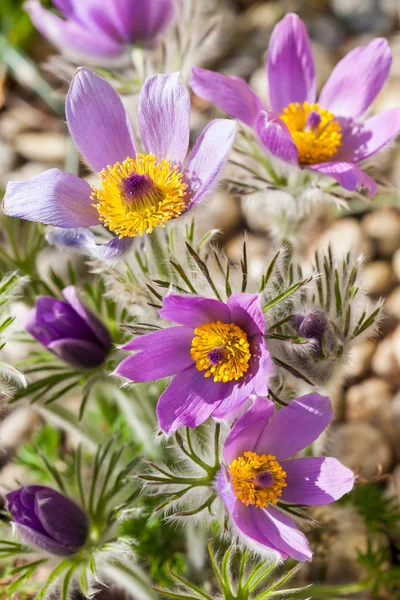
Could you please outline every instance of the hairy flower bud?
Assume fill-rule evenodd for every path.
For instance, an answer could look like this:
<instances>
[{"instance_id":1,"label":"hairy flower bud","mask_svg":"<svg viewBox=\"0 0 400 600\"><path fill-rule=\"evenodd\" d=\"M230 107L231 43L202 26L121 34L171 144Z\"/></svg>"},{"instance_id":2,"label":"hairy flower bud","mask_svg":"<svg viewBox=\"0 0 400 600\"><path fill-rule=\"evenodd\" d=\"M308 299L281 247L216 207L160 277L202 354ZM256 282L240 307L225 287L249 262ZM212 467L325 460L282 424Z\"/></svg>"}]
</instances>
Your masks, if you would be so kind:
<instances>
[{"instance_id":1,"label":"hairy flower bud","mask_svg":"<svg viewBox=\"0 0 400 600\"><path fill-rule=\"evenodd\" d=\"M14 520L14 530L23 541L56 556L67 556L74 555L86 542L88 536L89 526L88 518L81 508L76 505L72 500L52 489L44 486L32 486L22 487L6 495L8 509Z\"/></svg>"},{"instance_id":2,"label":"hairy flower bud","mask_svg":"<svg viewBox=\"0 0 400 600\"><path fill-rule=\"evenodd\" d=\"M89 369L96 368L104 362L111 349L112 343L110 333L97 317L81 303L73 286L69 286L62 291L66 301L59 300L55 298L46 296L38 298L36 306L31 312L25 324L26 330L44 346L50 351L66 362L75 367Z\"/></svg>"},{"instance_id":3,"label":"hairy flower bud","mask_svg":"<svg viewBox=\"0 0 400 600\"><path fill-rule=\"evenodd\" d=\"M330 328L326 314L320 310L313 310L305 314L296 314L290 322L294 329L298 332L299 336L307 339L314 344L315 350L318 354L322 354L324 343L328 342L330 346L332 345L330 341Z\"/></svg>"}]
</instances>

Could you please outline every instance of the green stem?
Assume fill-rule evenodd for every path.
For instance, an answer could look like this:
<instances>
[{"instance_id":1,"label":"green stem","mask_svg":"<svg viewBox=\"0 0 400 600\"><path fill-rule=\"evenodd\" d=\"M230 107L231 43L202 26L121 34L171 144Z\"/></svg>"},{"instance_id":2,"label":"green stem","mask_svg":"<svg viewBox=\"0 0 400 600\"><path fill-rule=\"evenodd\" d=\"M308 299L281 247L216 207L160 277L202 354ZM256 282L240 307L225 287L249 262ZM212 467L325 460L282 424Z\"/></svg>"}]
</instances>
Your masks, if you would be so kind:
<instances>
[{"instance_id":1,"label":"green stem","mask_svg":"<svg viewBox=\"0 0 400 600\"><path fill-rule=\"evenodd\" d=\"M152 233L148 234L148 238L155 263L157 271L158 276L167 280L169 280L170 275L166 257L165 252L166 245L161 242L160 236L160 232L156 229Z\"/></svg>"}]
</instances>

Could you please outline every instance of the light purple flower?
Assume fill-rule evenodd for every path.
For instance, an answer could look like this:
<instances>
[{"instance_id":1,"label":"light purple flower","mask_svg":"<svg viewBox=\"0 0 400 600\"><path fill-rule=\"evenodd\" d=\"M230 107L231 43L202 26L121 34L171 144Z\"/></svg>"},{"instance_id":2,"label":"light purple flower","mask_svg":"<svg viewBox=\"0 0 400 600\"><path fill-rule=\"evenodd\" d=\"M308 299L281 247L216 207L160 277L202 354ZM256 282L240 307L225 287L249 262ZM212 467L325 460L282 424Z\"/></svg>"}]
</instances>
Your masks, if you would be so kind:
<instances>
[{"instance_id":1,"label":"light purple flower","mask_svg":"<svg viewBox=\"0 0 400 600\"><path fill-rule=\"evenodd\" d=\"M25 329L36 339L51 352L67 363L77 368L90 369L98 367L104 362L112 347L112 341L109 331L93 313L79 300L76 290L72 285L62 290L66 301L47 296L38 297L35 308L31 310L25 324Z\"/></svg>"},{"instance_id":2,"label":"light purple flower","mask_svg":"<svg viewBox=\"0 0 400 600\"><path fill-rule=\"evenodd\" d=\"M60 11L62 18L47 10L41 5L40 0L28 0L24 5L30 16L35 27L60 50L75 55L85 55L91 59L113 59L122 55L129 45L151 45L160 33L166 29L171 22L174 14L174 0L108 0L104 1L94 0L54 0L53 4Z\"/></svg>"},{"instance_id":3,"label":"light purple flower","mask_svg":"<svg viewBox=\"0 0 400 600\"><path fill-rule=\"evenodd\" d=\"M124 360L117 369L116 373L135 382L150 381L174 375L174 378L160 398L157 407L158 420L162 429L168 433L175 431L181 426L195 427L203 422L211 415L215 418L223 418L243 404L253 392L265 396L268 392L268 381L273 372L273 363L264 341L265 324L259 296L250 294L234 294L224 303L214 299L170 295L164 298L160 316L179 325L163 329L134 339L123 348L138 352Z\"/></svg>"},{"instance_id":4,"label":"light purple flower","mask_svg":"<svg viewBox=\"0 0 400 600\"><path fill-rule=\"evenodd\" d=\"M217 477L216 488L228 511L234 527L246 544L258 551L266 553L276 552L283 559L290 557L300 561L311 560L312 554L307 539L291 519L281 508L287 503L315 506L333 502L352 489L354 484L354 474L335 459L327 457L289 458L308 446L318 438L331 421L333 414L329 398L313 393L301 397L274 413L274 404L265 398L257 398L252 407L237 422L229 434L224 446L224 464ZM279 501L280 507L274 505Z\"/></svg>"},{"instance_id":5,"label":"light purple flower","mask_svg":"<svg viewBox=\"0 0 400 600\"><path fill-rule=\"evenodd\" d=\"M119 96L106 81L88 69L82 68L75 74L66 101L66 118L71 135L84 158L100 176L100 184L91 187L86 181L58 169L49 170L24 182L8 182L3 207L8 215L55 226L70 230L56 233L57 242L106 258L114 259L127 250L134 237L151 231L191 209L211 192L230 151L236 130L235 122L227 119L217 119L208 124L198 139L185 164L189 141L190 99L188 89L179 82L179 73L153 76L147 79L140 93L138 115L140 133L146 154L137 153L134 138L127 114ZM101 223L118 236L102 247L96 244L92 234L82 232L82 227L94 226Z\"/></svg>"},{"instance_id":6,"label":"light purple flower","mask_svg":"<svg viewBox=\"0 0 400 600\"><path fill-rule=\"evenodd\" d=\"M271 113L244 80L239 78L226 76L196 67L192 69L192 87L196 94L222 107L225 111L254 129L267 152L294 166L307 168L327 175L337 180L342 187L348 190L365 189L372 195L377 191L376 183L360 169L358 163L370 157L394 139L400 130L400 108L395 108L365 120L360 120L379 92L387 79L392 59L386 39L377 38L364 47L355 48L338 63L324 87L316 105L316 86L315 69L310 42L304 23L294 14L289 14L275 27L270 41L266 65Z\"/></svg>"},{"instance_id":7,"label":"light purple flower","mask_svg":"<svg viewBox=\"0 0 400 600\"><path fill-rule=\"evenodd\" d=\"M13 525L15 532L23 541L48 553L58 556L71 556L77 553L85 544L88 536L89 528L88 518L82 509L75 504L71 499L50 488L43 486L32 485L22 487L6 495L7 507L14 520Z\"/></svg>"}]
</instances>

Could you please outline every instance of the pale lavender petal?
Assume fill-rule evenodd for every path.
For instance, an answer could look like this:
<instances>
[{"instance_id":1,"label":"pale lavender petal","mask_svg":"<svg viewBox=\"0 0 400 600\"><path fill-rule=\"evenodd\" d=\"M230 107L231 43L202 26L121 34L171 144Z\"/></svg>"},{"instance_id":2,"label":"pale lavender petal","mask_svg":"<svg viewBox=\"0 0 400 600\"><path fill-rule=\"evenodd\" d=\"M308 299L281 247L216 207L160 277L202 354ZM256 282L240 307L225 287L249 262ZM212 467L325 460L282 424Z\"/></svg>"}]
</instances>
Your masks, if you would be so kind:
<instances>
[{"instance_id":1,"label":"pale lavender petal","mask_svg":"<svg viewBox=\"0 0 400 600\"><path fill-rule=\"evenodd\" d=\"M227 304L230 310L232 322L233 322L246 332L248 337L252 337L259 334L263 335L265 331L265 322L264 315L261 304L261 298L259 294L238 293L240 294L234 294L229 297Z\"/></svg>"},{"instance_id":2,"label":"pale lavender petal","mask_svg":"<svg viewBox=\"0 0 400 600\"><path fill-rule=\"evenodd\" d=\"M321 92L319 99L319 104L333 113L338 117L350 117L356 119L365 113L383 86L388 76L392 60L391 52L386 39L382 38L376 38L365 47L358 47L349 52L335 67Z\"/></svg>"},{"instance_id":3,"label":"pale lavender petal","mask_svg":"<svg viewBox=\"0 0 400 600\"><path fill-rule=\"evenodd\" d=\"M341 160L355 162L361 161L369 157L377 152L387 145L397 136L400 131L400 108L397 107L374 116L344 131L340 147L335 157L336 160Z\"/></svg>"},{"instance_id":4,"label":"pale lavender petal","mask_svg":"<svg viewBox=\"0 0 400 600\"><path fill-rule=\"evenodd\" d=\"M52 352L64 361L79 369L93 369L99 367L104 361L108 353L108 352L97 344L89 341L80 340L73 338L66 338L53 341L47 344L47 349Z\"/></svg>"},{"instance_id":5,"label":"pale lavender petal","mask_svg":"<svg viewBox=\"0 0 400 600\"><path fill-rule=\"evenodd\" d=\"M279 114L289 104L293 102L302 103L306 101L315 102L316 92L315 67L309 38L305 26L298 16L294 14L287 14L275 27L270 40L267 58L267 72L270 102L272 111Z\"/></svg>"},{"instance_id":6,"label":"pale lavender petal","mask_svg":"<svg viewBox=\"0 0 400 600\"><path fill-rule=\"evenodd\" d=\"M100 171L109 165L124 161L127 157L135 157L135 151L134 138L127 114L119 96L109 83L88 69L80 68L74 76L66 100L66 113L67 123L72 137L83 156L95 171Z\"/></svg>"},{"instance_id":7,"label":"pale lavender petal","mask_svg":"<svg viewBox=\"0 0 400 600\"><path fill-rule=\"evenodd\" d=\"M38 0L30 0L23 5L29 14L34 25L49 41L62 51L66 50L75 54L78 53L95 57L112 58L118 57L124 50L123 45L116 40L111 39L108 35L92 31L86 25L72 19L65 21L49 11L43 8Z\"/></svg>"},{"instance_id":8,"label":"pale lavender petal","mask_svg":"<svg viewBox=\"0 0 400 600\"><path fill-rule=\"evenodd\" d=\"M100 260L107 264L112 264L116 262L125 254L130 250L134 242L133 238L125 237L123 238L115 237L108 242L101 244L97 244L95 236L88 230L83 228L65 229L54 229L46 233L46 238L48 242L62 248L67 248Z\"/></svg>"},{"instance_id":9,"label":"pale lavender petal","mask_svg":"<svg viewBox=\"0 0 400 600\"><path fill-rule=\"evenodd\" d=\"M73 2L70 0L53 0L53 5L61 12L66 16L72 16L74 13L74 9ZM32 3L33 1L35 2L38 0L28 0Z\"/></svg>"},{"instance_id":10,"label":"pale lavender petal","mask_svg":"<svg viewBox=\"0 0 400 600\"><path fill-rule=\"evenodd\" d=\"M321 435L333 418L333 414L330 399L314 392L303 396L293 401L288 405L278 410L270 420L262 432L255 447L255 451L259 454L274 454L278 461L292 456L312 443Z\"/></svg>"},{"instance_id":11,"label":"pale lavender petal","mask_svg":"<svg viewBox=\"0 0 400 600\"><path fill-rule=\"evenodd\" d=\"M227 160L233 144L237 128L235 122L227 119L214 119L202 132L190 154L185 170L186 179L188 184L188 191L190 199L187 209L191 208L210 194L214 188L222 168Z\"/></svg>"},{"instance_id":12,"label":"pale lavender petal","mask_svg":"<svg viewBox=\"0 0 400 600\"><path fill-rule=\"evenodd\" d=\"M77 552L77 548L70 548L59 543L47 536L19 523L13 522L12 525L14 531L17 537L27 544L40 548L46 552L56 556L71 556Z\"/></svg>"},{"instance_id":13,"label":"pale lavender petal","mask_svg":"<svg viewBox=\"0 0 400 600\"><path fill-rule=\"evenodd\" d=\"M274 403L264 397L257 397L254 402L253 406L239 419L230 432L226 440L224 447L224 459L229 466L236 458L242 455L247 451L254 451L258 441L264 429L274 412Z\"/></svg>"},{"instance_id":14,"label":"pale lavender petal","mask_svg":"<svg viewBox=\"0 0 400 600\"><path fill-rule=\"evenodd\" d=\"M153 153L160 159L168 159L175 163L182 163L185 159L189 143L190 123L190 112L191 108L189 92L185 86L179 82L179 72L168 75L155 75L148 78L144 84L140 93L138 113L140 135L147 152Z\"/></svg>"},{"instance_id":15,"label":"pale lavender petal","mask_svg":"<svg viewBox=\"0 0 400 600\"><path fill-rule=\"evenodd\" d=\"M371 196L375 195L377 191L377 183L359 167L353 163L349 162L338 162L334 161L332 162L321 163L310 165L308 165L308 168L317 171L335 179L344 189L351 191L365 191Z\"/></svg>"},{"instance_id":16,"label":"pale lavender petal","mask_svg":"<svg viewBox=\"0 0 400 600\"><path fill-rule=\"evenodd\" d=\"M271 550L279 553L282 560L290 556L296 560L301 561L306 561L311 559L312 555L307 539L290 518L271 506L266 509L261 509L254 506L250 506L246 507L242 502L237 501L232 512L232 518L235 524L242 533L256 544L256 548L266 551Z\"/></svg>"},{"instance_id":17,"label":"pale lavender petal","mask_svg":"<svg viewBox=\"0 0 400 600\"><path fill-rule=\"evenodd\" d=\"M65 288L62 292L63 295L69 304L82 319L90 328L98 340L106 347L111 347L111 337L108 330L94 313L93 313L83 304L79 298L76 288L72 285Z\"/></svg>"},{"instance_id":18,"label":"pale lavender petal","mask_svg":"<svg viewBox=\"0 0 400 600\"><path fill-rule=\"evenodd\" d=\"M54 540L70 548L77 548L84 545L88 536L89 524L86 514L70 499L51 489L41 489L35 495L35 513L46 531Z\"/></svg>"},{"instance_id":19,"label":"pale lavender petal","mask_svg":"<svg viewBox=\"0 0 400 600\"><path fill-rule=\"evenodd\" d=\"M231 513L234 509L235 504L237 500L232 488L230 480L230 474L228 469L223 465L218 473L215 482L215 487L219 495L222 499L229 513Z\"/></svg>"},{"instance_id":20,"label":"pale lavender petal","mask_svg":"<svg viewBox=\"0 0 400 600\"><path fill-rule=\"evenodd\" d=\"M233 117L254 128L260 111L266 110L263 103L244 80L238 77L225 75L197 67L193 67L191 80L190 84L194 92L200 97L216 104Z\"/></svg>"},{"instance_id":21,"label":"pale lavender petal","mask_svg":"<svg viewBox=\"0 0 400 600\"><path fill-rule=\"evenodd\" d=\"M50 169L26 181L18 182L8 182L3 202L3 209L6 215L66 228L71 227L97 225L99 222L97 210L92 206L91 196L91 189L88 183L72 174L56 169Z\"/></svg>"},{"instance_id":22,"label":"pale lavender petal","mask_svg":"<svg viewBox=\"0 0 400 600\"><path fill-rule=\"evenodd\" d=\"M271 114L264 111L259 114L256 125L256 130L262 144L272 155L286 162L294 164L298 164L298 150L284 122Z\"/></svg>"},{"instance_id":23,"label":"pale lavender petal","mask_svg":"<svg viewBox=\"0 0 400 600\"><path fill-rule=\"evenodd\" d=\"M173 0L151 0L132 2L132 0L119 0L119 2L110 2L110 14L112 15L114 23L120 35L126 42L137 43L150 41L161 32L166 29L171 22L174 15L174 4Z\"/></svg>"},{"instance_id":24,"label":"pale lavender petal","mask_svg":"<svg viewBox=\"0 0 400 600\"><path fill-rule=\"evenodd\" d=\"M139 352L123 360L117 368L115 373L136 382L150 381L173 375L189 367L194 365L190 352L192 340L194 336L192 329L178 326L164 329L137 337L122 348L126 350L140 350Z\"/></svg>"},{"instance_id":25,"label":"pale lavender petal","mask_svg":"<svg viewBox=\"0 0 400 600\"><path fill-rule=\"evenodd\" d=\"M205 378L204 373L197 370L194 365L177 374L160 398L157 407L157 414L160 426L165 433L174 433L180 426L196 427L207 419L222 400L229 395L232 389L231 383L214 382L212 378Z\"/></svg>"},{"instance_id":26,"label":"pale lavender petal","mask_svg":"<svg viewBox=\"0 0 400 600\"><path fill-rule=\"evenodd\" d=\"M281 498L284 501L299 504L312 505L310 506L328 504L337 500L347 493L350 492L354 485L354 474L347 468L334 458L326 457L311 457L307 458L301 458L282 461L281 465L286 473L286 481L287 487L283 488Z\"/></svg>"},{"instance_id":27,"label":"pale lavender petal","mask_svg":"<svg viewBox=\"0 0 400 600\"><path fill-rule=\"evenodd\" d=\"M258 359L258 366L257 370L253 373L253 384L255 393L261 396L266 396L269 391L269 379L275 375L275 365L273 359L266 346L264 341L261 347L261 355Z\"/></svg>"},{"instance_id":28,"label":"pale lavender petal","mask_svg":"<svg viewBox=\"0 0 400 600\"><path fill-rule=\"evenodd\" d=\"M163 306L159 313L161 318L170 321L193 328L193 329L207 323L211 323L219 320L225 323L231 323L231 318L230 311L227 305L222 302L215 299L210 299L198 297L181 296L172 294L167 296L163 300Z\"/></svg>"}]
</instances>

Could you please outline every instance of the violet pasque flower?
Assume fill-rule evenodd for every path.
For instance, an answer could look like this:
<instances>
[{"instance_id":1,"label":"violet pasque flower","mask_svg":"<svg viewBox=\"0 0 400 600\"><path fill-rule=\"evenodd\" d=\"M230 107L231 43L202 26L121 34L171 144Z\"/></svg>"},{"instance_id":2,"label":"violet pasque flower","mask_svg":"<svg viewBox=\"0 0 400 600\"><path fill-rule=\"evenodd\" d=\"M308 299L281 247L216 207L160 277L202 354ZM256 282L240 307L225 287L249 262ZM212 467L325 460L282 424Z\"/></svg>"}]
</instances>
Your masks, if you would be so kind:
<instances>
[{"instance_id":1,"label":"violet pasque flower","mask_svg":"<svg viewBox=\"0 0 400 600\"><path fill-rule=\"evenodd\" d=\"M64 361L77 368L91 369L98 367L104 362L112 347L112 341L109 331L93 313L81 303L73 286L69 286L63 290L64 301L48 296L38 297L35 308L31 310L25 324L25 329L45 347Z\"/></svg>"},{"instance_id":2,"label":"violet pasque flower","mask_svg":"<svg viewBox=\"0 0 400 600\"><path fill-rule=\"evenodd\" d=\"M296 14L288 14L275 28L270 40L266 64L271 114L245 81L237 77L230 77L199 68L193 68L191 85L196 94L220 106L230 114L255 130L266 151L290 164L320 172L337 180L342 187L348 190L367 189L372 196L376 191L376 183L360 169L358 163L370 157L391 141L400 132L400 108L394 108L364 121L360 120L383 86L388 76L392 58L386 39L377 38L364 47L355 48L337 64L321 92L317 104L315 69L310 42L305 26Z\"/></svg>"},{"instance_id":3,"label":"violet pasque flower","mask_svg":"<svg viewBox=\"0 0 400 600\"><path fill-rule=\"evenodd\" d=\"M61 12L62 18L44 8L38 0L28 0L24 6L30 16L35 27L60 50L75 55L85 55L89 58L100 59L114 59L122 55L129 45L151 45L159 34L167 28L174 16L174 0L107 0L103 2L98 0L53 0L54 6Z\"/></svg>"},{"instance_id":4,"label":"violet pasque flower","mask_svg":"<svg viewBox=\"0 0 400 600\"><path fill-rule=\"evenodd\" d=\"M352 489L354 482L353 473L334 458L325 457L289 458L316 440L329 424L333 415L329 398L313 393L301 397L274 413L274 404L265 398L257 398L252 407L237 422L229 434L224 446L224 464L217 478L216 488L230 515L233 526L246 544L260 552L277 552L283 560L289 556L300 561L310 560L312 556L307 539L287 514L281 510L285 503L290 503L313 506L331 503ZM278 500L283 506L276 507Z\"/></svg>"},{"instance_id":5,"label":"violet pasque flower","mask_svg":"<svg viewBox=\"0 0 400 600\"><path fill-rule=\"evenodd\" d=\"M104 258L116 258L130 246L133 237L145 234L190 210L210 193L229 154L234 138L236 126L232 120L217 119L208 124L198 139L189 156L187 163L183 165L188 150L190 127L190 99L188 89L179 82L179 73L153 76L147 79L140 93L138 110L139 130L146 153L137 153L134 139L128 116L118 95L106 81L88 69L79 69L72 82L66 101L66 114L69 130L82 155L99 175L99 184L91 187L86 181L58 169L49 170L24 182L9 182L4 199L4 212L8 215L63 228L79 228L72 231L56 232L56 242L80 248L91 254L99 254ZM105 245L97 246L92 233L81 228L102 223L117 236Z\"/></svg>"},{"instance_id":6,"label":"violet pasque flower","mask_svg":"<svg viewBox=\"0 0 400 600\"><path fill-rule=\"evenodd\" d=\"M6 495L7 507L14 520L13 527L16 534L26 543L41 549L48 553L58 556L70 556L76 554L85 544L88 536L89 528L88 518L82 509L69 498L50 488L43 486L32 485L22 487Z\"/></svg>"},{"instance_id":7,"label":"violet pasque flower","mask_svg":"<svg viewBox=\"0 0 400 600\"><path fill-rule=\"evenodd\" d=\"M135 382L151 381L173 375L174 379L160 397L157 408L157 413L160 426L167 433L174 432L181 426L195 427L203 422L211 415L215 418L223 418L243 404L253 392L265 396L268 392L268 381L273 371L273 363L264 341L265 324L259 296L250 294L234 294L224 303L214 299L170 295L164 298L160 316L179 325L136 337L123 348L139 352L123 360L115 372Z\"/></svg>"}]
</instances>

